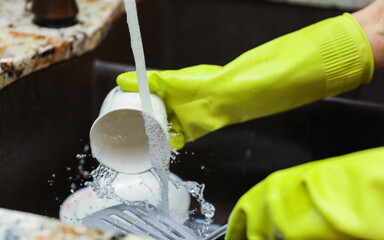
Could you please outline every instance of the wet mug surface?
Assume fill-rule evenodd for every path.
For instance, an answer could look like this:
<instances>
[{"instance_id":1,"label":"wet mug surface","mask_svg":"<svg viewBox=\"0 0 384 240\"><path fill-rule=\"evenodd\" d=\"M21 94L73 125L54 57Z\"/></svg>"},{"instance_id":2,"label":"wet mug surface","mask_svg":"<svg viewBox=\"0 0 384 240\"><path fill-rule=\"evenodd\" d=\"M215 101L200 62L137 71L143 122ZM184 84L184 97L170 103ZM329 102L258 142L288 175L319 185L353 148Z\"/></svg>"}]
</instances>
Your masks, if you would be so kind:
<instances>
[{"instance_id":1,"label":"wet mug surface","mask_svg":"<svg viewBox=\"0 0 384 240\"><path fill-rule=\"evenodd\" d=\"M94 122L90 131L90 142L93 156L102 164L119 172L128 173L140 173L148 170L153 167L150 159L148 138L146 134L139 93L124 91L117 86L109 92L102 105L99 116ZM151 99L153 112L150 116L154 121L151 127L161 132L161 135L168 136L167 123L167 117L165 107L161 99L156 96L151 94ZM164 139L159 139L159 141L164 141Z\"/></svg>"}]
</instances>

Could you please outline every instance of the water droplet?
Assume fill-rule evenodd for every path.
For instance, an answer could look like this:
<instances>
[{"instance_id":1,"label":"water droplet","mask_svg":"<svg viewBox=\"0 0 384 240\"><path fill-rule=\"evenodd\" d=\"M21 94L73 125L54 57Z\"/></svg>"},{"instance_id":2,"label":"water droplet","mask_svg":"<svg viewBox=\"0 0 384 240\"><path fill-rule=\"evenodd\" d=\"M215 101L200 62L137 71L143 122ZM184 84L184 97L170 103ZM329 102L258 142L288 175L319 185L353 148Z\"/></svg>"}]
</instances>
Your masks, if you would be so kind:
<instances>
[{"instance_id":1,"label":"water droplet","mask_svg":"<svg viewBox=\"0 0 384 240\"><path fill-rule=\"evenodd\" d=\"M204 202L201 207L201 210L205 217L207 218L211 218L213 217L215 212L215 208L211 203L205 202Z\"/></svg>"},{"instance_id":2,"label":"water droplet","mask_svg":"<svg viewBox=\"0 0 384 240\"><path fill-rule=\"evenodd\" d=\"M89 153L90 147L87 143L84 147L83 151L87 153L88 151Z\"/></svg>"}]
</instances>

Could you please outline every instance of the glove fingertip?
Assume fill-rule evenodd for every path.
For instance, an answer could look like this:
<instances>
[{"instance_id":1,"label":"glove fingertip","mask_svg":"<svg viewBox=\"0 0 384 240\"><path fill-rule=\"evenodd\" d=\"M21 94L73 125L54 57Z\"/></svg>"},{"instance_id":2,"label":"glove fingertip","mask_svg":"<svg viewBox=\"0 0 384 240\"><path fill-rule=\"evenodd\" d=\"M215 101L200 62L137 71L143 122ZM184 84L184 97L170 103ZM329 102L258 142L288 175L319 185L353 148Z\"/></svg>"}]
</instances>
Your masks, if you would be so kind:
<instances>
[{"instance_id":1,"label":"glove fingertip","mask_svg":"<svg viewBox=\"0 0 384 240\"><path fill-rule=\"evenodd\" d=\"M238 240L247 239L246 232L246 215L244 211L240 208L236 206L234 210L232 212L229 218L228 223L228 228L227 232L225 236L225 240Z\"/></svg>"},{"instance_id":2,"label":"glove fingertip","mask_svg":"<svg viewBox=\"0 0 384 240\"><path fill-rule=\"evenodd\" d=\"M136 92L139 90L137 81L136 72L132 71L134 72L128 72L120 74L116 79L116 81L119 87L126 91L129 91Z\"/></svg>"}]
</instances>

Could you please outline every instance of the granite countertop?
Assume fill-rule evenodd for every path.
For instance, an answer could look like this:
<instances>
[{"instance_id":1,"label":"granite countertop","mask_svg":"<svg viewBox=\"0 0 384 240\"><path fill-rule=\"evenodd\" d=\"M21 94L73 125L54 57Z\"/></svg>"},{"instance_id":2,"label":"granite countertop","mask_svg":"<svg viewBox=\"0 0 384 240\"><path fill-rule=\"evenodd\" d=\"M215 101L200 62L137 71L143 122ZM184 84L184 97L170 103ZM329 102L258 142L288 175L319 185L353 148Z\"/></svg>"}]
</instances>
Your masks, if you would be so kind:
<instances>
[{"instance_id":1,"label":"granite countertop","mask_svg":"<svg viewBox=\"0 0 384 240\"><path fill-rule=\"evenodd\" d=\"M70 240L151 240L153 238L142 237L131 235L122 236L111 232L102 232L98 230L86 228L85 226L79 225L72 225L64 224L55 219L27 213L4 209L0 208L0 239L16 240Z\"/></svg>"},{"instance_id":2,"label":"granite countertop","mask_svg":"<svg viewBox=\"0 0 384 240\"><path fill-rule=\"evenodd\" d=\"M38 70L45 68L55 63L77 56L81 55L96 48L107 33L111 26L112 21L122 14L124 10L123 0L77 0L79 11L77 16L78 24L70 27L58 29L39 27L32 22L33 18L33 14L28 10L28 4L26 0L0 0L0 90L20 78Z\"/></svg>"}]
</instances>

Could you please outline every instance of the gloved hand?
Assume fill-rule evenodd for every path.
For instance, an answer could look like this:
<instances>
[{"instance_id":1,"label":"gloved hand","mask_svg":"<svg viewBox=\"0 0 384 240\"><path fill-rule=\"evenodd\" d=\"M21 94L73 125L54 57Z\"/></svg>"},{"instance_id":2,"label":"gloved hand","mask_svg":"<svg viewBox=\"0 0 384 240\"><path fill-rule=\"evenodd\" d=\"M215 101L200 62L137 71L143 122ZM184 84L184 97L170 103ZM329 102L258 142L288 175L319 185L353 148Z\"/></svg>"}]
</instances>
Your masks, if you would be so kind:
<instances>
[{"instance_id":1,"label":"gloved hand","mask_svg":"<svg viewBox=\"0 0 384 240\"><path fill-rule=\"evenodd\" d=\"M188 141L192 141L210 132L225 126L284 111L327 97L336 95L356 87L365 82L369 82L373 73L373 57L369 44L358 23L348 13L341 16L323 21L277 39L249 51L225 66L201 65L178 70L164 71L148 71L147 74L151 93L157 94L165 103L172 132L177 134L170 134L172 147L179 149ZM120 87L127 91L138 91L135 71L118 75L117 82Z\"/></svg>"},{"instance_id":2,"label":"gloved hand","mask_svg":"<svg viewBox=\"0 0 384 240\"><path fill-rule=\"evenodd\" d=\"M384 147L382 147L324 160L312 162L291 168L275 172L254 187L241 197L230 216L226 240L291 239L335 239L339 240L348 239L384 239L384 176L383 172L384 166Z\"/></svg>"}]
</instances>

